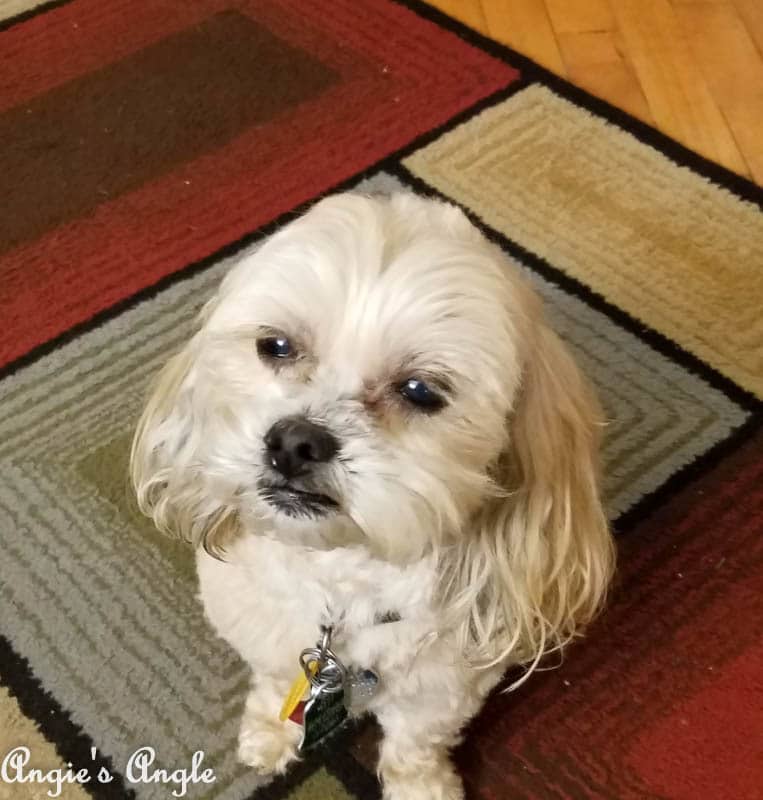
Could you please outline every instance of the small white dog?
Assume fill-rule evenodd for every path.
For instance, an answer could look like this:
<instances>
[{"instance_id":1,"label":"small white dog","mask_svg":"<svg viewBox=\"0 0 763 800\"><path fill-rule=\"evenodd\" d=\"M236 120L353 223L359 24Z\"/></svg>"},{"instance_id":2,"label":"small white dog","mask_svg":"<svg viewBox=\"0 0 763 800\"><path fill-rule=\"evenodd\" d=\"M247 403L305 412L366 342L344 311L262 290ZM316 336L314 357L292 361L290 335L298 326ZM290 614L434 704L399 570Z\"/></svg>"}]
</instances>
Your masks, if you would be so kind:
<instances>
[{"instance_id":1,"label":"small white dog","mask_svg":"<svg viewBox=\"0 0 763 800\"><path fill-rule=\"evenodd\" d=\"M386 198L346 194L326 198L233 267L201 315L201 328L161 373L140 422L132 450L132 475L141 507L161 528L195 545L203 604L213 627L251 664L253 679L241 726L238 756L264 774L282 772L298 752L304 731L297 712L283 722L278 714L300 669L299 656L330 630L330 651L305 659L317 696L330 672L347 691L353 675L370 678L352 709L375 713L384 731L379 764L385 799L404 800L460 799L464 792L448 756L461 731L509 665L527 665L527 675L546 652L561 648L589 622L602 603L613 568L613 544L599 499L597 473L598 408L566 349L544 320L539 299L514 265L453 206L403 193Z\"/></svg>"}]
</instances>

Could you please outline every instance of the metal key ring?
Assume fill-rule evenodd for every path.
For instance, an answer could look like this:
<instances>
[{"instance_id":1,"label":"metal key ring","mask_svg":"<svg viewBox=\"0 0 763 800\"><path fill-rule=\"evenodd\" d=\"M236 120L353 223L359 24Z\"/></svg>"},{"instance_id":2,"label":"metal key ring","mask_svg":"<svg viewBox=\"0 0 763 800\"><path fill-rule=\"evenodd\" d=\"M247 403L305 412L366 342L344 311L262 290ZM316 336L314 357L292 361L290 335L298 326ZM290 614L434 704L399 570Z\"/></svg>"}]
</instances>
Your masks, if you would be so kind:
<instances>
[{"instance_id":1,"label":"metal key ring","mask_svg":"<svg viewBox=\"0 0 763 800\"><path fill-rule=\"evenodd\" d=\"M324 666L319 667L318 671L314 677L325 687L335 686L338 687L335 691L341 688L345 682L347 670L331 651L326 652L327 657Z\"/></svg>"},{"instance_id":2,"label":"metal key ring","mask_svg":"<svg viewBox=\"0 0 763 800\"><path fill-rule=\"evenodd\" d=\"M331 650L316 647L304 649L300 655L300 663L307 679L313 687L330 694L338 692L342 690L346 679L347 671L345 667ZM311 662L315 662L319 665L314 675L310 667Z\"/></svg>"}]
</instances>

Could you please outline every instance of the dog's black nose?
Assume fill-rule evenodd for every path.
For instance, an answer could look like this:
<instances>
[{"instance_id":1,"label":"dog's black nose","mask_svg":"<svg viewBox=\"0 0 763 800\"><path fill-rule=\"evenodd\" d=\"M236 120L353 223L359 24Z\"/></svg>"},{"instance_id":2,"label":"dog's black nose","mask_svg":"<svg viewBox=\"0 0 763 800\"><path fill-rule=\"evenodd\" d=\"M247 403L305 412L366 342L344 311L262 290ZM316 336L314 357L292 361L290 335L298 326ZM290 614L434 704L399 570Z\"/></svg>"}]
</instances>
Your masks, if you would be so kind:
<instances>
[{"instance_id":1,"label":"dog's black nose","mask_svg":"<svg viewBox=\"0 0 763 800\"><path fill-rule=\"evenodd\" d=\"M301 417L293 417L280 420L273 425L264 437L267 462L286 478L292 478L309 471L315 464L328 462L333 459L339 448L337 440L327 428Z\"/></svg>"}]
</instances>

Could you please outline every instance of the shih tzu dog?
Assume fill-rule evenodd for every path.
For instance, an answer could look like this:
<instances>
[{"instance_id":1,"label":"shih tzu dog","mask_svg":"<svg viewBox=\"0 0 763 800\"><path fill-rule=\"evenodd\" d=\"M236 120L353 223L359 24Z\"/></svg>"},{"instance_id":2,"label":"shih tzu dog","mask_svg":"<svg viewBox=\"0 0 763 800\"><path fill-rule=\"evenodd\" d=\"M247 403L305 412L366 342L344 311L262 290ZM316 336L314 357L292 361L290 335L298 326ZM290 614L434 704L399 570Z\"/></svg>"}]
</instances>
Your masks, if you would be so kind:
<instances>
[{"instance_id":1,"label":"shih tzu dog","mask_svg":"<svg viewBox=\"0 0 763 800\"><path fill-rule=\"evenodd\" d=\"M160 373L137 429L130 464L140 506L161 530L186 539L196 548L201 597L210 623L252 666L252 682L240 728L239 759L263 773L277 773L345 716L336 698L353 713L373 713L384 729L378 768L387 800L429 800L463 798L463 787L448 758L461 730L509 666L524 665L526 677L546 653L563 648L592 619L602 603L613 569L613 545L599 497L597 470L599 407L569 353L545 322L539 299L515 266L452 205L403 193L387 197L341 194L323 200L234 266L202 313L198 331Z\"/></svg>"}]
</instances>

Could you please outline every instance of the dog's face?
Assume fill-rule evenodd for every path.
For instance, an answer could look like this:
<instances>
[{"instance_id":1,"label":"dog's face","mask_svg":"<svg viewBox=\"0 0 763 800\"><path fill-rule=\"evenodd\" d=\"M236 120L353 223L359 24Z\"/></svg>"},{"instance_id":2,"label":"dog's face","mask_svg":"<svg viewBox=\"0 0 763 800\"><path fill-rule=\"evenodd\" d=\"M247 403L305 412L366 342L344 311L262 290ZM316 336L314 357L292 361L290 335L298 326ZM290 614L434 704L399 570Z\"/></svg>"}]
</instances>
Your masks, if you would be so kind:
<instances>
[{"instance_id":1,"label":"dog's face","mask_svg":"<svg viewBox=\"0 0 763 800\"><path fill-rule=\"evenodd\" d=\"M201 329L161 373L136 432L130 466L141 507L163 528L218 553L234 535L265 535L316 547L366 545L376 556L404 562L436 549L452 606L461 614L464 646L471 640L479 658L492 659L497 653L533 660L551 645L565 641L597 610L612 571L612 544L597 492L597 405L565 347L544 322L540 302L516 268L452 206L403 194L384 199L343 194L323 201L234 267L202 314Z\"/></svg>"},{"instance_id":2,"label":"dog's face","mask_svg":"<svg viewBox=\"0 0 763 800\"><path fill-rule=\"evenodd\" d=\"M263 529L285 536L365 538L388 554L420 552L425 543L456 531L490 487L488 469L505 445L509 417L519 381L524 310L515 284L498 256L456 208L406 195L384 200L345 195L325 200L235 267L206 311L202 330L187 347L182 382L156 433L155 445L164 448L170 465L194 472L208 498L237 505L237 513L260 518Z\"/></svg>"}]
</instances>

